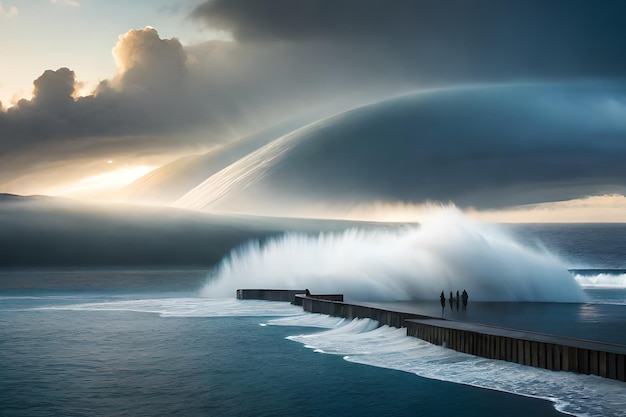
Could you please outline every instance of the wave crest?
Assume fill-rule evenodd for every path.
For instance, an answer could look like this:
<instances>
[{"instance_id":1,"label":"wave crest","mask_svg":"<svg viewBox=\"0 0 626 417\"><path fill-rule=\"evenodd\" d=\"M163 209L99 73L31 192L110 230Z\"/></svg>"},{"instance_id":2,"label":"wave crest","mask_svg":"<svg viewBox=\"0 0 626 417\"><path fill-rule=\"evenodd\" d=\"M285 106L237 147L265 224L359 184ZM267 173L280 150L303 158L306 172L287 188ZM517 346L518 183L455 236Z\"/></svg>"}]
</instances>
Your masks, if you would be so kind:
<instances>
[{"instance_id":1,"label":"wave crest","mask_svg":"<svg viewBox=\"0 0 626 417\"><path fill-rule=\"evenodd\" d=\"M209 297L232 296L237 288L309 288L314 292L344 293L347 299L372 301L437 300L440 293L466 289L473 301L542 301L577 302L585 299L582 290L563 262L546 250L522 245L500 227L471 220L455 207L442 207L436 210L420 225L364 229L356 228L339 233L322 233L315 235L290 233L264 242L253 241L231 252L211 274L202 294Z\"/></svg>"}]
</instances>

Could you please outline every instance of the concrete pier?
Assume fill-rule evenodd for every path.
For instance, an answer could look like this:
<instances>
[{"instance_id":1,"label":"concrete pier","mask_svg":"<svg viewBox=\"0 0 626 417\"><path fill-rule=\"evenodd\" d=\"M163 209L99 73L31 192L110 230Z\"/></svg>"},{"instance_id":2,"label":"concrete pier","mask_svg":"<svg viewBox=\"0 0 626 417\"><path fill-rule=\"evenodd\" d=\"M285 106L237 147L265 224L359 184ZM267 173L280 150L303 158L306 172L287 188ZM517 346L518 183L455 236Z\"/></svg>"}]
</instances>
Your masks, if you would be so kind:
<instances>
[{"instance_id":1,"label":"concrete pier","mask_svg":"<svg viewBox=\"0 0 626 417\"><path fill-rule=\"evenodd\" d=\"M304 291L272 290L237 290L237 299L261 299L275 301L288 301L302 306L304 311L329 315L348 319L365 318L376 320L382 325L387 325L398 328L406 328L408 336L417 337L430 343L473 355L557 371L569 371L595 375L626 382L626 346L504 328L436 318L412 313L394 311L378 307L343 302L343 296L339 301L338 295L326 295L327 299L314 295L306 296Z\"/></svg>"},{"instance_id":2,"label":"concrete pier","mask_svg":"<svg viewBox=\"0 0 626 417\"><path fill-rule=\"evenodd\" d=\"M236 298L243 300L255 300L278 301L290 302L296 305L302 305L300 300L307 298L306 293L307 290L293 290L271 289L237 289ZM308 297L325 300L343 302L343 294L310 294L309 292ZM296 297L296 295L300 295L303 297Z\"/></svg>"},{"instance_id":3,"label":"concrete pier","mask_svg":"<svg viewBox=\"0 0 626 417\"><path fill-rule=\"evenodd\" d=\"M304 299L310 298L319 299L328 301L332 301L343 302L343 294L310 294L300 297L301 294L296 294L292 303L292 304L296 305L301 306Z\"/></svg>"},{"instance_id":4,"label":"concrete pier","mask_svg":"<svg viewBox=\"0 0 626 417\"><path fill-rule=\"evenodd\" d=\"M432 319L410 319L405 322L408 335L461 352L483 357L511 362L557 371L570 371L597 375L602 377L626 381L626 346L576 339L544 334L455 321L430 318Z\"/></svg>"},{"instance_id":5,"label":"concrete pier","mask_svg":"<svg viewBox=\"0 0 626 417\"><path fill-rule=\"evenodd\" d=\"M435 318L411 313L393 311L375 307L309 298L299 294L295 297L302 297L303 310L313 313L321 313L348 319L359 318L370 318L376 320L381 324L399 328L406 327L408 336L417 337L430 343L473 355L557 371L570 371L601 376L626 382L626 346L575 339L551 335Z\"/></svg>"},{"instance_id":6,"label":"concrete pier","mask_svg":"<svg viewBox=\"0 0 626 417\"><path fill-rule=\"evenodd\" d=\"M292 302L295 298L296 294L305 294L305 290L292 290L270 289L238 289L236 295L237 299L244 300L262 300L273 301Z\"/></svg>"},{"instance_id":7,"label":"concrete pier","mask_svg":"<svg viewBox=\"0 0 626 417\"><path fill-rule=\"evenodd\" d=\"M416 314L393 311L375 307L332 301L310 297L307 297L302 294L297 294L296 297L302 299L295 303L302 306L304 311L329 315L348 319L361 318L370 318L377 321L382 325L387 325L398 328L405 327L405 321L409 319L427 319L431 317Z\"/></svg>"}]
</instances>

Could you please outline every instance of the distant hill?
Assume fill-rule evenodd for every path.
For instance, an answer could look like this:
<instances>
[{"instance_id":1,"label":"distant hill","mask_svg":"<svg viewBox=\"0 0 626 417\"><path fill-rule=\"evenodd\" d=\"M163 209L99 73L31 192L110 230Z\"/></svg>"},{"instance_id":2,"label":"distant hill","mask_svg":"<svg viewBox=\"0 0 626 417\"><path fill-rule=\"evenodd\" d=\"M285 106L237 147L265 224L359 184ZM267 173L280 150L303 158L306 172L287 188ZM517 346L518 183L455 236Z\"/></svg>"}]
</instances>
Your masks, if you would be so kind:
<instances>
[{"instance_id":1,"label":"distant hill","mask_svg":"<svg viewBox=\"0 0 626 417\"><path fill-rule=\"evenodd\" d=\"M43 201L49 201L54 199L54 197L45 196L41 195L25 196L13 194L4 193L0 193L0 203L13 202L21 202L26 203L24 202Z\"/></svg>"},{"instance_id":2,"label":"distant hill","mask_svg":"<svg viewBox=\"0 0 626 417\"><path fill-rule=\"evenodd\" d=\"M0 206L0 268L38 267L109 266L154 266L165 265L209 267L216 264L233 248L251 239L263 239L289 231L295 231L316 233L320 230L342 230L355 225L355 223L293 219L282 219L209 215L174 209L135 207L108 207L88 205L61 199L40 199L8 195L1 195Z\"/></svg>"}]
</instances>

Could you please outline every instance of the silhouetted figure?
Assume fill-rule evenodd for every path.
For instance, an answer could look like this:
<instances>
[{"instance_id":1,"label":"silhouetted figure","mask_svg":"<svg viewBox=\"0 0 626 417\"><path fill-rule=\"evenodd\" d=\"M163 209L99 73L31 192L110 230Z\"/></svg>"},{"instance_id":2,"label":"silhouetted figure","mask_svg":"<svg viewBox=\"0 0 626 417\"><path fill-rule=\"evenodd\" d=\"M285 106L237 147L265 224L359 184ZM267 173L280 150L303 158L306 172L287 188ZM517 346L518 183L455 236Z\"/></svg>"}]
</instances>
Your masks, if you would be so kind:
<instances>
[{"instance_id":1,"label":"silhouetted figure","mask_svg":"<svg viewBox=\"0 0 626 417\"><path fill-rule=\"evenodd\" d=\"M306 297L310 297L311 295L310 291L308 290L310 289L305 289L305 295Z\"/></svg>"},{"instance_id":2,"label":"silhouetted figure","mask_svg":"<svg viewBox=\"0 0 626 417\"><path fill-rule=\"evenodd\" d=\"M446 301L446 300L443 290L440 295L440 301L442 309L442 317L443 317Z\"/></svg>"},{"instance_id":3,"label":"silhouetted figure","mask_svg":"<svg viewBox=\"0 0 626 417\"><path fill-rule=\"evenodd\" d=\"M450 295L449 299L450 309L453 310L454 304L454 298L453 293L454 292L450 291Z\"/></svg>"},{"instance_id":4,"label":"silhouetted figure","mask_svg":"<svg viewBox=\"0 0 626 417\"><path fill-rule=\"evenodd\" d=\"M462 303L464 311L467 307L468 299L468 294L465 289L464 289L462 293Z\"/></svg>"},{"instance_id":5,"label":"silhouetted figure","mask_svg":"<svg viewBox=\"0 0 626 417\"><path fill-rule=\"evenodd\" d=\"M459 292L457 289L456 296L456 307L457 311L459 310L460 306L460 297Z\"/></svg>"}]
</instances>

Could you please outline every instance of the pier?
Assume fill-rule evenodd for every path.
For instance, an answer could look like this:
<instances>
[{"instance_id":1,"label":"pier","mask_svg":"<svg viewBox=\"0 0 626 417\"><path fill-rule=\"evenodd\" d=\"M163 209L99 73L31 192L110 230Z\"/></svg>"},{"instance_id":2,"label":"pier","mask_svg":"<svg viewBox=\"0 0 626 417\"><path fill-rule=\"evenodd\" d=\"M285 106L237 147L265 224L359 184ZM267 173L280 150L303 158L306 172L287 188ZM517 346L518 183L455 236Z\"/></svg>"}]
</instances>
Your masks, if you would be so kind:
<instances>
[{"instance_id":1,"label":"pier","mask_svg":"<svg viewBox=\"0 0 626 417\"><path fill-rule=\"evenodd\" d=\"M291 290L269 289L237 289L236 298L242 300L261 300L272 301L293 302L296 295L299 294L305 294L305 290Z\"/></svg>"},{"instance_id":2,"label":"pier","mask_svg":"<svg viewBox=\"0 0 626 417\"><path fill-rule=\"evenodd\" d=\"M398 328L406 328L408 336L416 337L431 343L461 352L491 359L500 360L556 371L568 371L594 375L626 382L626 346L539 333L444 319L405 312L395 311L377 307L343 302L343 296L339 294L315 295L311 294L307 296L304 291L270 290L237 290L237 299L260 299L272 301L289 301L296 305L301 305L304 311L349 319L360 318L368 318L378 321L380 324ZM287 297L293 292L292 298Z\"/></svg>"},{"instance_id":3,"label":"pier","mask_svg":"<svg viewBox=\"0 0 626 417\"><path fill-rule=\"evenodd\" d=\"M558 336L449 320L429 318L431 319L412 319L406 320L407 335L419 338L428 342L461 352L492 359L501 360L556 371L570 371L596 375L626 382L625 367L626 346L569 338Z\"/></svg>"}]
</instances>

